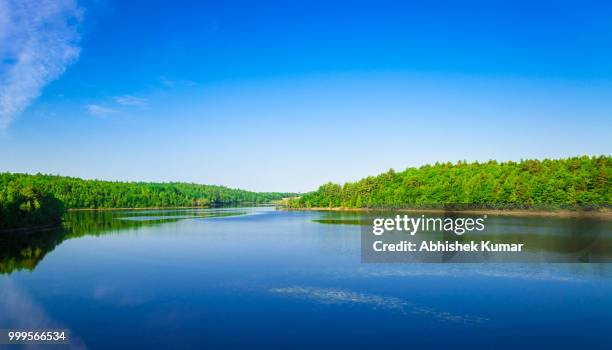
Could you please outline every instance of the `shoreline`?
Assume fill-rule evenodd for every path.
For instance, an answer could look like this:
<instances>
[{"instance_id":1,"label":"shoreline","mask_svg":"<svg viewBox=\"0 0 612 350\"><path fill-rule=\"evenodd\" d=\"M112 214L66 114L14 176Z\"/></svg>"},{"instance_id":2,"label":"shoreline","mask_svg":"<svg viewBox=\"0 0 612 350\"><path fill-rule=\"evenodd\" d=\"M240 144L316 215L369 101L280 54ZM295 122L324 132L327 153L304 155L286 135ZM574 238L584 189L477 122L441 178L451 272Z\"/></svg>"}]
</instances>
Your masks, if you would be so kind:
<instances>
[{"instance_id":1,"label":"shoreline","mask_svg":"<svg viewBox=\"0 0 612 350\"><path fill-rule=\"evenodd\" d=\"M324 211L347 212L383 212L387 211L400 212L427 213L447 213L487 215L498 216L536 217L583 218L591 218L608 220L612 220L612 210L570 210L566 209L552 210L533 209L535 210L523 209L467 209L463 210L455 209L417 209L409 208L397 209L375 208L352 208L336 207L332 208L322 207L313 207L311 208L281 208L281 210L294 211Z\"/></svg>"},{"instance_id":2,"label":"shoreline","mask_svg":"<svg viewBox=\"0 0 612 350\"><path fill-rule=\"evenodd\" d=\"M74 208L66 209L67 212L88 211L110 211L133 210L164 210L187 209L208 209L231 208L239 207L262 206L275 206L275 203L251 203L245 202L243 203L237 203L233 205L215 206L188 206L154 207L132 207L110 208Z\"/></svg>"},{"instance_id":3,"label":"shoreline","mask_svg":"<svg viewBox=\"0 0 612 350\"><path fill-rule=\"evenodd\" d=\"M216 207L204 206L189 206L187 207L137 207L139 208L133 207L109 208L71 208L66 210L67 212L78 211L111 211L132 210L153 210L166 209L170 210L175 209L201 209L214 208Z\"/></svg>"}]
</instances>

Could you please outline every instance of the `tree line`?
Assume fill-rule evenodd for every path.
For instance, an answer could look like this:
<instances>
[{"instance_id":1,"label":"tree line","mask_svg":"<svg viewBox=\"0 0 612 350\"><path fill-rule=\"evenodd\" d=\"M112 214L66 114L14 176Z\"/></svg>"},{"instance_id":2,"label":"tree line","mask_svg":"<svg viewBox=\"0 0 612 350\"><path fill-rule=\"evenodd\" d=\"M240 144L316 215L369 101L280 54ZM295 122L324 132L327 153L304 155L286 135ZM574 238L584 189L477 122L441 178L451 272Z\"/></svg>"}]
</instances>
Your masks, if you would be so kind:
<instances>
[{"instance_id":1,"label":"tree line","mask_svg":"<svg viewBox=\"0 0 612 350\"><path fill-rule=\"evenodd\" d=\"M385 173L342 185L332 183L328 183L303 196L290 199L286 205L295 208L326 207L366 208L429 208L444 207L473 208L594 208L610 206L612 198L612 157L608 156L592 157L582 156L564 159L524 160L517 162L499 162L492 160L484 163L460 161L456 163L438 163L417 168L409 168L401 172L396 172L392 169Z\"/></svg>"},{"instance_id":2,"label":"tree line","mask_svg":"<svg viewBox=\"0 0 612 350\"><path fill-rule=\"evenodd\" d=\"M39 174L34 175L14 173L0 173L0 229L37 225L52 222L60 218L64 208L68 209L131 208L162 207L192 207L229 205L241 203L265 203L295 195L290 193L268 192L254 192L211 185L203 185L188 183L116 182L111 181L91 180L60 176Z\"/></svg>"}]
</instances>

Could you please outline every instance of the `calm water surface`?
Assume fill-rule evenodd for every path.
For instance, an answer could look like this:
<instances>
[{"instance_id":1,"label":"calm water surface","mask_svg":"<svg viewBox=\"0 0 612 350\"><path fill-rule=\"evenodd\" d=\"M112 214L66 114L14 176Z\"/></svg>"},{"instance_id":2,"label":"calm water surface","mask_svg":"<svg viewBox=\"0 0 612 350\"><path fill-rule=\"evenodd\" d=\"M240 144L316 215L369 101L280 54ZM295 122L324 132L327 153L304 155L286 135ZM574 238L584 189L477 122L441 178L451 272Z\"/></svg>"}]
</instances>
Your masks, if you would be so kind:
<instances>
[{"instance_id":1,"label":"calm water surface","mask_svg":"<svg viewBox=\"0 0 612 350\"><path fill-rule=\"evenodd\" d=\"M349 224L325 224L334 221L350 223L342 213L297 212L276 211L272 208L238 208L232 209L93 212L68 213L65 229L25 236L0 236L0 328L69 328L72 333L72 348L102 349L115 348L145 349L248 348L442 348L498 349L553 348L612 349L612 264L361 264L360 259L360 226ZM494 220L496 230L513 234L535 232L553 235L555 230L574 225L576 219L500 218ZM610 234L610 223L603 223L606 234Z\"/></svg>"}]
</instances>

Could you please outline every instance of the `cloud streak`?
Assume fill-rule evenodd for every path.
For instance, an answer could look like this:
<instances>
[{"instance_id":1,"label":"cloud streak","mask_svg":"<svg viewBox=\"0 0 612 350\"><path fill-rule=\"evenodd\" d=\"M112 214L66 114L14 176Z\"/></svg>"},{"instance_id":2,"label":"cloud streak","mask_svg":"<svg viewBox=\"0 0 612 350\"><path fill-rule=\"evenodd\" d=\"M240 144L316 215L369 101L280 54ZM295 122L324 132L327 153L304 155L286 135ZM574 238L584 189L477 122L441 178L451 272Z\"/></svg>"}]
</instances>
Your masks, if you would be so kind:
<instances>
[{"instance_id":1,"label":"cloud streak","mask_svg":"<svg viewBox=\"0 0 612 350\"><path fill-rule=\"evenodd\" d=\"M91 104L86 106L86 107L88 111L91 115L99 117L103 117L116 112L114 109L100 105L95 104Z\"/></svg>"},{"instance_id":2,"label":"cloud streak","mask_svg":"<svg viewBox=\"0 0 612 350\"><path fill-rule=\"evenodd\" d=\"M115 102L120 105L123 106L128 106L141 107L146 105L148 101L144 98L142 98L130 95L121 95L123 96L118 96L114 97Z\"/></svg>"},{"instance_id":3,"label":"cloud streak","mask_svg":"<svg viewBox=\"0 0 612 350\"><path fill-rule=\"evenodd\" d=\"M78 26L82 17L82 12L74 0L1 0L0 5L0 130L6 129L14 119L28 107L41 93L43 88L62 74L68 66L77 60L80 52Z\"/></svg>"}]
</instances>

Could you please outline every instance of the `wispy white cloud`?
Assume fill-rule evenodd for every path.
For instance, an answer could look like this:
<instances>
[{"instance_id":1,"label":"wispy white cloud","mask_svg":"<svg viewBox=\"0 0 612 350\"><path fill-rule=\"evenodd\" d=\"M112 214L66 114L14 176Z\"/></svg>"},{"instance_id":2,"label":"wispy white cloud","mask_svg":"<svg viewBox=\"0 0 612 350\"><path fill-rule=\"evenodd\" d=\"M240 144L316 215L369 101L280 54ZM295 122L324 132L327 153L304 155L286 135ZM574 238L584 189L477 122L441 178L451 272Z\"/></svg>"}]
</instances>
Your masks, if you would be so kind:
<instances>
[{"instance_id":1,"label":"wispy white cloud","mask_svg":"<svg viewBox=\"0 0 612 350\"><path fill-rule=\"evenodd\" d=\"M90 114L94 116L102 117L116 112L116 110L111 108L96 104L90 104L86 106L86 107L89 113Z\"/></svg>"},{"instance_id":2,"label":"wispy white cloud","mask_svg":"<svg viewBox=\"0 0 612 350\"><path fill-rule=\"evenodd\" d=\"M118 96L114 97L115 102L120 105L123 106L128 106L141 107L146 105L148 101L147 100L147 99L130 95L121 95L123 96Z\"/></svg>"},{"instance_id":3,"label":"wispy white cloud","mask_svg":"<svg viewBox=\"0 0 612 350\"><path fill-rule=\"evenodd\" d=\"M82 12L74 0L0 0L0 130L4 129L29 105L40 95L44 86L56 79L65 71L68 66L77 60L80 52L78 44L79 40L78 25L82 17Z\"/></svg>"},{"instance_id":4,"label":"wispy white cloud","mask_svg":"<svg viewBox=\"0 0 612 350\"><path fill-rule=\"evenodd\" d=\"M121 95L105 99L105 100L85 105L86 109L90 115L98 117L105 117L114 114L125 115L126 110L135 107L143 107L147 105L148 101L146 98L138 97L131 95Z\"/></svg>"}]
</instances>

